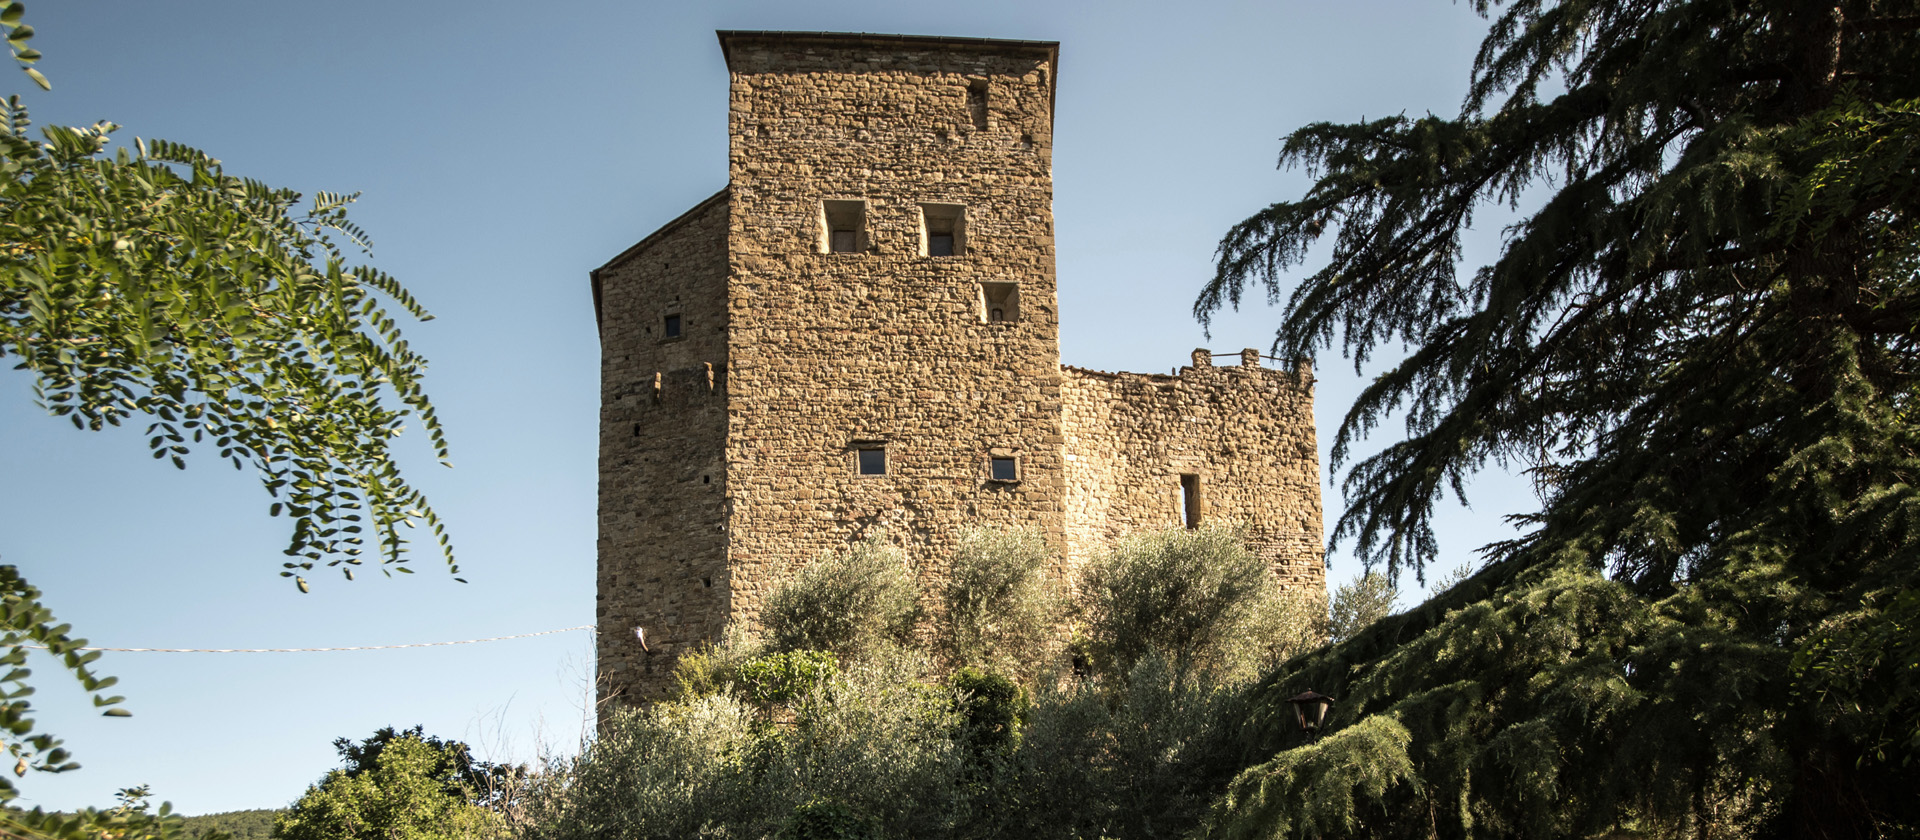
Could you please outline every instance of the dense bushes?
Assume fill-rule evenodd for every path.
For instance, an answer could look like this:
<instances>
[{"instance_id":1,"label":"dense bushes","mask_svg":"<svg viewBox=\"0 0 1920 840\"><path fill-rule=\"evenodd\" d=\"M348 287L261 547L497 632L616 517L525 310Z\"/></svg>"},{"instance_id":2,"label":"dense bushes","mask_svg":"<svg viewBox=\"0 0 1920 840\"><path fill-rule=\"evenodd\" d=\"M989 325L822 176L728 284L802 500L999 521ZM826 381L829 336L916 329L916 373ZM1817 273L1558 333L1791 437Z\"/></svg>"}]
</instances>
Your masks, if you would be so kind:
<instances>
[{"instance_id":1,"label":"dense bushes","mask_svg":"<svg viewBox=\"0 0 1920 840\"><path fill-rule=\"evenodd\" d=\"M763 641L737 632L723 644L680 657L677 698L645 709L615 711L578 758L556 764L529 791L525 832L534 840L681 838L825 838L1170 837L1198 825L1212 795L1256 759L1240 723L1250 709L1241 689L1259 666L1318 641L1325 623L1323 598L1282 593L1266 566L1239 546L1233 532L1201 531L1147 535L1089 568L1084 601L1067 606L1049 572L1059 565L1034 535L968 532L959 543L940 605L914 634L907 619L920 611L902 555L874 539L806 567L770 598ZM1073 674L1060 643L1069 621L1082 626L1100 667L1084 678Z\"/></svg>"},{"instance_id":2,"label":"dense bushes","mask_svg":"<svg viewBox=\"0 0 1920 840\"><path fill-rule=\"evenodd\" d=\"M1172 836L1198 822L1210 795L1249 762L1237 724L1244 707L1239 693L1177 680L1164 658L1150 657L1122 684L1076 681L1041 684L1030 704L1019 703L1019 688L1001 679L993 693L964 691L965 677L942 687L905 679L896 669L859 666L787 705L769 709L730 692L616 712L585 752L540 779L530 797L531 837L541 840L586 840L590 838L819 837L828 825L890 838L1102 837L1129 838Z\"/></svg>"},{"instance_id":3,"label":"dense bushes","mask_svg":"<svg viewBox=\"0 0 1920 840\"><path fill-rule=\"evenodd\" d=\"M603 723L599 737L576 759L554 768L537 782L530 799L533 837L572 840L609 837L634 838L756 837L778 833L799 810L831 803L889 830L924 827L940 803L955 802L954 781L962 778L963 756L950 735L956 717L945 696L889 668L857 665L784 705L770 709L732 692L662 703L645 710L621 709Z\"/></svg>"}]
</instances>

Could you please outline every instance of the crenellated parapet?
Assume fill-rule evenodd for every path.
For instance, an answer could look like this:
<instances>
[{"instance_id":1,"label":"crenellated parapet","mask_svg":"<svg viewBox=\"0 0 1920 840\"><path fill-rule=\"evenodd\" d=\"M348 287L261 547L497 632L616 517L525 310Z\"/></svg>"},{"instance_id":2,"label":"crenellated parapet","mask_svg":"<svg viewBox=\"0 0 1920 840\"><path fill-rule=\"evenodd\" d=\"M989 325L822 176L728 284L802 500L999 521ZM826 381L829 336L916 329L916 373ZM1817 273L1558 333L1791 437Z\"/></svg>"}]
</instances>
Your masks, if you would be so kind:
<instances>
[{"instance_id":1,"label":"crenellated parapet","mask_svg":"<svg viewBox=\"0 0 1920 840\"><path fill-rule=\"evenodd\" d=\"M1288 585L1318 589L1324 585L1317 448L1312 415L1312 372L1304 361L1279 369L1263 367L1258 349L1218 355L1201 348L1173 375L1105 372L1062 366L1067 554L1077 563L1098 555L1117 540L1144 530L1222 524L1244 528L1251 547L1270 561ZM1214 358L1237 357L1237 366L1215 366Z\"/></svg>"}]
</instances>

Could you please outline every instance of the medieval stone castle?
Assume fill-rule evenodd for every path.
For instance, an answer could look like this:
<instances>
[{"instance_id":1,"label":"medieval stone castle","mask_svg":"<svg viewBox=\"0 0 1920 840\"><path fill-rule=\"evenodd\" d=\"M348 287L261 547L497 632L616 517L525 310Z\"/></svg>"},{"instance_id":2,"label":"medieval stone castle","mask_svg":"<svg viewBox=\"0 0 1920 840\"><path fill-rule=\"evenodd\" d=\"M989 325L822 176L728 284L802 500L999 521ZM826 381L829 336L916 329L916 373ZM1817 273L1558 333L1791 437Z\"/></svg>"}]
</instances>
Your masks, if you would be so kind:
<instances>
[{"instance_id":1,"label":"medieval stone castle","mask_svg":"<svg viewBox=\"0 0 1920 840\"><path fill-rule=\"evenodd\" d=\"M602 691L638 699L664 692L675 656L736 622L753 622L764 597L798 566L876 530L909 551L925 592L936 593L958 529L971 524L1036 529L1059 552L1064 576L1132 532L1217 521L1240 524L1289 585L1322 588L1321 510L1309 367L1263 368L1258 350L1241 351L1220 366L1202 349L1175 375L1107 373L1059 363L1051 167L1057 43L966 38L734 31L718 33L730 74L728 185L591 273L602 351L598 612Z\"/></svg>"}]
</instances>

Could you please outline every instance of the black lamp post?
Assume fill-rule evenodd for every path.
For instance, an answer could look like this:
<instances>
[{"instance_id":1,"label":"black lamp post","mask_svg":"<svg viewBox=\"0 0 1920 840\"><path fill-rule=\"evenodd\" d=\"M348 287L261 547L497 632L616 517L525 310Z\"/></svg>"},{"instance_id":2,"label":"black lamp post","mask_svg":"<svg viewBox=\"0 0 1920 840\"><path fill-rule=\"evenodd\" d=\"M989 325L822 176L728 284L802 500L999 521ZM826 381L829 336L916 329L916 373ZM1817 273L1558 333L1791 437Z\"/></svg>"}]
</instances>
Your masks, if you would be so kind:
<instances>
[{"instance_id":1,"label":"black lamp post","mask_svg":"<svg viewBox=\"0 0 1920 840\"><path fill-rule=\"evenodd\" d=\"M1310 738L1317 738L1327 710L1333 704L1334 698L1309 690L1290 699L1296 713L1296 718L1302 731L1308 733Z\"/></svg>"}]
</instances>

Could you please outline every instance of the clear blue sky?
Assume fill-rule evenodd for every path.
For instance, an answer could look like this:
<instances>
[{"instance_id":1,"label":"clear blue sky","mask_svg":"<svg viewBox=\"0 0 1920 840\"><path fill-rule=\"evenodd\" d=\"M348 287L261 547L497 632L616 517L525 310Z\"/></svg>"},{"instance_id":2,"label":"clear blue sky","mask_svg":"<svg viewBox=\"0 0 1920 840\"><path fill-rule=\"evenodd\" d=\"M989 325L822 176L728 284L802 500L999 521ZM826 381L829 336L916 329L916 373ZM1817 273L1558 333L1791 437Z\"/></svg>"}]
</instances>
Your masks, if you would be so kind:
<instances>
[{"instance_id":1,"label":"clear blue sky","mask_svg":"<svg viewBox=\"0 0 1920 840\"><path fill-rule=\"evenodd\" d=\"M598 353L586 272L724 185L726 81L715 29L834 30L1061 41L1054 165L1063 361L1096 369L1161 371L1200 345L1223 351L1269 345L1276 313L1261 306L1219 319L1209 340L1187 314L1223 230L1267 203L1299 194L1305 174L1274 169L1280 136L1305 122L1457 110L1483 23L1465 6L1440 0L1294 0L1268 3L1002 2L461 2L32 0L27 11L53 92L12 76L39 124L121 123L121 138L158 137L194 145L224 160L229 172L304 191L364 191L355 219L376 237L373 262L401 279L439 317L406 333L434 361L427 385L452 436L454 471L433 466L424 439L404 440L412 474L449 521L469 585L456 584L422 555L412 577L317 578L308 596L275 575L286 534L254 477L202 459L183 472L149 458L138 432L82 433L34 408L27 376L0 369L0 561L20 566L58 615L98 645L125 647L320 647L472 639L592 623ZM146 783L187 814L286 805L336 762L330 740L415 723L508 761L571 750L581 736L593 660L587 631L485 645L356 653L214 655L108 654L102 669L121 678L133 719L99 719L51 662L38 663L40 721L75 750L84 770L22 779L27 804L58 808L108 804L116 788ZM1524 487L1509 479L1476 484L1475 511L1449 513L1440 533L1449 566L1468 561L1474 548L1509 534L1497 516L1533 507ZM1350 366L1330 354L1319 359L1318 418L1323 445L1359 386ZM1331 578L1350 578L1356 564L1335 555Z\"/></svg>"}]
</instances>

